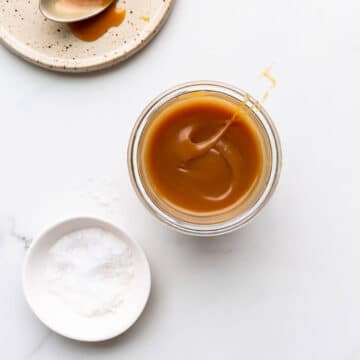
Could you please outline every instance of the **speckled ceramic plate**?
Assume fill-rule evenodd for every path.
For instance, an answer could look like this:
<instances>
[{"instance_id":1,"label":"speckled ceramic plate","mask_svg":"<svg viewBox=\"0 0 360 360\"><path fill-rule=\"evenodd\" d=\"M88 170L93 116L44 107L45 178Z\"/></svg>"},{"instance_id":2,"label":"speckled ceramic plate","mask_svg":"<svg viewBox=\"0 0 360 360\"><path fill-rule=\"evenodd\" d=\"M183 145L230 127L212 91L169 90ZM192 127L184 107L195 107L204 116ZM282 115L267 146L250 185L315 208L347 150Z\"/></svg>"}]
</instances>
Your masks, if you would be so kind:
<instances>
[{"instance_id":1,"label":"speckled ceramic plate","mask_svg":"<svg viewBox=\"0 0 360 360\"><path fill-rule=\"evenodd\" d=\"M5 46L26 60L40 66L54 71L71 72L88 72L107 68L128 58L147 44L158 32L168 16L173 0L120 0L118 6L125 8L127 12L124 22L117 27L111 29L101 38L93 42L84 42L73 36L67 25L55 23L45 19L38 9L38 0L0 0L0 39Z\"/></svg>"}]
</instances>

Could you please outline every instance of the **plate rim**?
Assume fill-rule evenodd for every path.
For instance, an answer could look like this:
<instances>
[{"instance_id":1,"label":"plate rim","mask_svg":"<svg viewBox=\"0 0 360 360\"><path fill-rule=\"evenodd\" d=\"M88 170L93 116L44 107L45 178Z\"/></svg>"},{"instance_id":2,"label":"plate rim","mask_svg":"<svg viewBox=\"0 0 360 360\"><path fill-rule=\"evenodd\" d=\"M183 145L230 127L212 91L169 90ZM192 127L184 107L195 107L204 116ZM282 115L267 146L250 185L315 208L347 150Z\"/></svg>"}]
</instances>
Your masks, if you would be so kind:
<instances>
[{"instance_id":1,"label":"plate rim","mask_svg":"<svg viewBox=\"0 0 360 360\"><path fill-rule=\"evenodd\" d=\"M81 62L74 64L72 59L61 59L46 55L27 46L22 42L12 36L5 30L4 26L0 24L0 44L1 44L12 53L24 60L32 64L47 70L63 73L86 73L98 71L106 69L116 65L130 58L150 43L163 27L169 16L174 5L175 0L165 0L164 3L165 9L155 19L154 26L150 28L149 32L143 33L140 37L136 37L134 43L130 49L104 59L104 57L94 57L94 60L87 64L81 64ZM112 53L116 53L116 49L111 51ZM56 63L54 59L59 59Z\"/></svg>"}]
</instances>

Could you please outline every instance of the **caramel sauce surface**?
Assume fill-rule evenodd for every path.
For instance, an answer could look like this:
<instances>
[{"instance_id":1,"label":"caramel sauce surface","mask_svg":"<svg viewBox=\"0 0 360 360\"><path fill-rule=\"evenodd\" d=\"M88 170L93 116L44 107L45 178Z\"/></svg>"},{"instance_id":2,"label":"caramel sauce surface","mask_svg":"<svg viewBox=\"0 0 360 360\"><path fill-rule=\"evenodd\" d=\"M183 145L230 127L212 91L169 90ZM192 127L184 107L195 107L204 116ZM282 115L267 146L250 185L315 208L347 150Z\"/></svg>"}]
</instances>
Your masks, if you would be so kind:
<instances>
[{"instance_id":1,"label":"caramel sauce surface","mask_svg":"<svg viewBox=\"0 0 360 360\"><path fill-rule=\"evenodd\" d=\"M204 213L219 211L238 203L253 189L261 172L262 164L262 155L257 135L251 125L251 121L244 111L240 111L233 103L215 96L206 95L183 99L169 106L165 111L161 112L149 131L145 144L144 155L145 171L150 183L157 195L177 207L191 212Z\"/></svg>"},{"instance_id":2,"label":"caramel sauce surface","mask_svg":"<svg viewBox=\"0 0 360 360\"><path fill-rule=\"evenodd\" d=\"M90 8L91 9L100 7L104 6L110 2L112 0L59 0L56 2L60 3L64 3L66 6L75 7L81 7L89 9Z\"/></svg>"}]
</instances>

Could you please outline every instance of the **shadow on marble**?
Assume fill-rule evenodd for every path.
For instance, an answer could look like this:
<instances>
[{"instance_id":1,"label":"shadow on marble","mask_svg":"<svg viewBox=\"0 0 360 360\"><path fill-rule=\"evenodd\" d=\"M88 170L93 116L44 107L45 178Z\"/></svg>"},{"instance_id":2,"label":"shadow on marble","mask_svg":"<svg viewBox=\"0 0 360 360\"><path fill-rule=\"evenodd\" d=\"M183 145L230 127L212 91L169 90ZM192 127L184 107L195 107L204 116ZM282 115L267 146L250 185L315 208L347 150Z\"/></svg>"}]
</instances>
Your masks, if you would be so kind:
<instances>
[{"instance_id":1,"label":"shadow on marble","mask_svg":"<svg viewBox=\"0 0 360 360\"><path fill-rule=\"evenodd\" d=\"M271 229L278 225L272 221L272 215L268 212L267 214L261 215L252 222L244 227L232 233L225 235L213 237L198 237L185 235L178 233L172 234L172 236L178 244L180 248L186 249L191 255L195 254L212 254L214 253L226 255L236 251L240 253L244 250L250 248L255 241L259 240L259 233L263 234L265 229L269 229L269 237L271 237Z\"/></svg>"}]
</instances>

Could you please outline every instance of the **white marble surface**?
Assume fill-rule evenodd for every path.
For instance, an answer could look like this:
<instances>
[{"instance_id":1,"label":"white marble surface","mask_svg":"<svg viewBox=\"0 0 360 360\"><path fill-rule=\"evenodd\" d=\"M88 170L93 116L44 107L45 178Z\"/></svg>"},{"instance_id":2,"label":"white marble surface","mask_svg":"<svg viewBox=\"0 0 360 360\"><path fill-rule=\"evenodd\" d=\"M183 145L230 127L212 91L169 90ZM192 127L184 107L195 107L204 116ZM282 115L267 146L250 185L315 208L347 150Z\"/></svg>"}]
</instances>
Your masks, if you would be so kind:
<instances>
[{"instance_id":1,"label":"white marble surface","mask_svg":"<svg viewBox=\"0 0 360 360\"><path fill-rule=\"evenodd\" d=\"M360 358L359 206L360 200L359 140L360 124L358 110L360 48L359 23L360 4L358 0L302 0L200 1L178 0L168 23L153 43L139 55L113 70L88 76L68 76L46 72L27 64L0 47L0 319L1 358L9 360L116 359L177 359L308 360L356 360ZM196 239L178 235L152 220L136 199L129 182L126 164L126 146L134 121L144 105L161 91L177 83L197 79L210 79L230 82L258 96L268 84L257 76L268 64L274 64L273 72L279 84L266 105L278 127L282 139L284 154L284 168L279 188L271 203L253 223L241 231L222 238ZM128 333L109 343L94 345L73 342L48 331L30 312L22 296L20 275L26 240L60 217L97 214L114 221L140 242L147 252L153 271L153 290L148 307L139 321Z\"/></svg>"}]
</instances>

